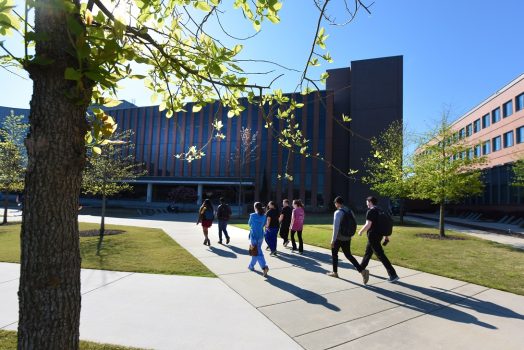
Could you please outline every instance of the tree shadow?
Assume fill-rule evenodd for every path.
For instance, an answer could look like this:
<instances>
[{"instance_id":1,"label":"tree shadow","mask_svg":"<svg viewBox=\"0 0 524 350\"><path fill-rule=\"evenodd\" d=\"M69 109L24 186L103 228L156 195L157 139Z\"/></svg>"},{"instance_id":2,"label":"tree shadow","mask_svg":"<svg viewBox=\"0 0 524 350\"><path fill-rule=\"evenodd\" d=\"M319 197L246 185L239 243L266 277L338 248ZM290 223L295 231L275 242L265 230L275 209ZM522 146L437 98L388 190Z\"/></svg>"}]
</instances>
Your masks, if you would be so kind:
<instances>
[{"instance_id":1,"label":"tree shadow","mask_svg":"<svg viewBox=\"0 0 524 350\"><path fill-rule=\"evenodd\" d=\"M324 307L333 311L340 311L339 307L333 304L329 303L327 299L323 296L312 291L304 289L290 283L286 282L271 275L268 275L266 281L273 286L292 294L310 304L315 304L320 305ZM257 274L263 274L260 272L256 271Z\"/></svg>"},{"instance_id":2,"label":"tree shadow","mask_svg":"<svg viewBox=\"0 0 524 350\"><path fill-rule=\"evenodd\" d=\"M416 296L400 291L396 291L382 288L376 285L368 285L367 289L381 295L377 298L414 311L442 318L450 321L469 324L474 324L487 329L497 329L497 327L482 321L466 312L453 308L454 305L460 306L464 306L468 305L467 300L473 298L468 296L459 294L448 290L437 288L428 288L409 284L402 282L398 282L397 285L420 293L437 301L429 300L423 297ZM479 301L473 306L468 308L481 313L486 313L483 309L489 305L481 305L485 302ZM518 315L521 319L523 315Z\"/></svg>"}]
</instances>

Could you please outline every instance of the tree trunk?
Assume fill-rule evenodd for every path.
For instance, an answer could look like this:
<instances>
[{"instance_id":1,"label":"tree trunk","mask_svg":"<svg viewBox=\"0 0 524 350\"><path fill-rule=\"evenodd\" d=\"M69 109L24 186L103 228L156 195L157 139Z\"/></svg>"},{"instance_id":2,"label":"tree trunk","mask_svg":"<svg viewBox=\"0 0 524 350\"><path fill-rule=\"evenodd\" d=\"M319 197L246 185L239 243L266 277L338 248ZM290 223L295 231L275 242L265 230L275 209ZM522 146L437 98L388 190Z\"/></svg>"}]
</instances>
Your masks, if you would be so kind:
<instances>
[{"instance_id":1,"label":"tree trunk","mask_svg":"<svg viewBox=\"0 0 524 350\"><path fill-rule=\"evenodd\" d=\"M105 222L106 202L106 195L104 194L102 198L102 202L101 219L101 223L99 233L99 240L97 246L97 250L96 254L100 256L100 251L101 249L104 236L105 228Z\"/></svg>"},{"instance_id":2,"label":"tree trunk","mask_svg":"<svg viewBox=\"0 0 524 350\"><path fill-rule=\"evenodd\" d=\"M445 237L444 220L444 211L445 205L443 201L441 204L440 202L440 206L439 225L439 234L441 237Z\"/></svg>"},{"instance_id":3,"label":"tree trunk","mask_svg":"<svg viewBox=\"0 0 524 350\"><path fill-rule=\"evenodd\" d=\"M4 194L4 208L3 223L1 224L7 224L7 220L8 202L8 194L6 191Z\"/></svg>"},{"instance_id":4,"label":"tree trunk","mask_svg":"<svg viewBox=\"0 0 524 350\"><path fill-rule=\"evenodd\" d=\"M35 349L78 350L80 310L80 258L78 224L77 220L82 171L85 163L85 134L87 130L86 112L91 96L91 89L87 80L82 95L76 91L76 82L64 80L65 68L78 66L77 59L69 54L75 51L71 44L75 39L74 34L68 33L67 19L75 18L54 0L41 0L35 3L35 33L45 36L45 40L36 40L36 57L45 57L53 60L53 64L45 65L30 64L27 69L33 82L33 93L30 105L30 131L26 140L28 156L28 165L25 177L25 190L21 234L21 264L19 301L18 349Z\"/></svg>"}]
</instances>

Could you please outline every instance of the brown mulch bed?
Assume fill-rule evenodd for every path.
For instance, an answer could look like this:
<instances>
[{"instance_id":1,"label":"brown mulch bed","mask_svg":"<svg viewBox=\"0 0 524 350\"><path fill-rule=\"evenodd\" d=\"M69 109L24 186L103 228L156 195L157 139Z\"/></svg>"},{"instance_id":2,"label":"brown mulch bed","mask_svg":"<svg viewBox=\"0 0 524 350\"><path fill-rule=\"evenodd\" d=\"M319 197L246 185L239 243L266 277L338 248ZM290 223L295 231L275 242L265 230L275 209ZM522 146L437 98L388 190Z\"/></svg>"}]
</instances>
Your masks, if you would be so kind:
<instances>
[{"instance_id":1,"label":"brown mulch bed","mask_svg":"<svg viewBox=\"0 0 524 350\"><path fill-rule=\"evenodd\" d=\"M442 237L438 234L422 233L414 235L417 237L429 239L446 240L465 240L468 238L453 236L448 236Z\"/></svg>"},{"instance_id":2,"label":"brown mulch bed","mask_svg":"<svg viewBox=\"0 0 524 350\"><path fill-rule=\"evenodd\" d=\"M80 231L79 234L80 237L90 237L99 236L99 230L83 230L85 231ZM121 234L127 232L123 230L105 230L104 232L104 236L112 235L116 235Z\"/></svg>"}]
</instances>

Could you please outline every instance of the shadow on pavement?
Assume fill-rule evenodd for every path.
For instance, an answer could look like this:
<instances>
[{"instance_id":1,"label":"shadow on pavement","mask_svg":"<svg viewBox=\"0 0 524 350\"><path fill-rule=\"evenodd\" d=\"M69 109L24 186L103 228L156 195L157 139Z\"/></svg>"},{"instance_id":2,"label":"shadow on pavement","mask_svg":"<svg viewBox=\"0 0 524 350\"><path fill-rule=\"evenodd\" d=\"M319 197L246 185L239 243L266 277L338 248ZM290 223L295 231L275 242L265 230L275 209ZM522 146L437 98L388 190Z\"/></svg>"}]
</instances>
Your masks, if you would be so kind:
<instances>
[{"instance_id":1,"label":"shadow on pavement","mask_svg":"<svg viewBox=\"0 0 524 350\"><path fill-rule=\"evenodd\" d=\"M221 249L220 245L218 248L215 246L209 246L209 250L213 253L217 255L222 257L236 259L237 257L238 256L234 253L233 252L222 249Z\"/></svg>"},{"instance_id":2,"label":"shadow on pavement","mask_svg":"<svg viewBox=\"0 0 524 350\"><path fill-rule=\"evenodd\" d=\"M474 324L484 328L493 329L498 328L488 323L483 322L474 316L460 310L453 308L454 305L467 307L480 313L487 313L484 309L489 303L483 305L481 300L472 307L467 305L467 300L473 298L450 291L438 288L436 289L423 287L409 284L402 282L398 282L397 285L420 293L424 295L439 300L437 301L428 300L423 297L411 295L405 292L389 290L376 285L368 285L367 289L380 295L378 298L392 303L401 307L438 317L451 321L470 324ZM489 314L497 315L494 312Z\"/></svg>"},{"instance_id":3,"label":"shadow on pavement","mask_svg":"<svg viewBox=\"0 0 524 350\"><path fill-rule=\"evenodd\" d=\"M289 293L292 294L310 304L316 304L321 305L328 309L335 311L340 311L339 307L328 302L328 300L323 296L314 292L299 287L272 276L268 274L267 281L268 283Z\"/></svg>"}]
</instances>

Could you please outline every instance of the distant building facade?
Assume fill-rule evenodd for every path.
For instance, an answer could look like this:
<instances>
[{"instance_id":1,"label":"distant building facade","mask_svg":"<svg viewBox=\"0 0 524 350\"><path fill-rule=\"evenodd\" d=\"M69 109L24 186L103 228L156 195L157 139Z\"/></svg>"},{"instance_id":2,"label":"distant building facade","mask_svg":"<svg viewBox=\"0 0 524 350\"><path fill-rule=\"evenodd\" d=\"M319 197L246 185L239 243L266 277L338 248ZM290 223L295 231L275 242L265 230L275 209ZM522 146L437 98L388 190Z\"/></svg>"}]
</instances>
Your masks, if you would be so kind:
<instances>
[{"instance_id":1,"label":"distant building facade","mask_svg":"<svg viewBox=\"0 0 524 350\"><path fill-rule=\"evenodd\" d=\"M193 106L187 105L187 112L181 112L168 119L156 106L141 107L131 106L120 106L109 111L122 130L130 129L134 131L134 158L145 165L148 174L134 182L134 191L126 196L149 202L165 202L170 190L177 186L194 187L198 194L198 199L225 197L232 203L236 202L238 186L242 183L246 202L301 198L311 210L326 210L336 195L343 195L352 206L359 208L364 206L364 198L370 193L369 188L358 180L352 180L334 170L334 166L346 173L351 168L363 173L363 160L369 156L370 148L369 139L383 131L395 120L402 120L403 106L403 56L396 56L351 62L351 67L330 70L325 90L305 95L287 94L305 105L295 113L302 132L309 140L310 150L313 154L319 153L325 161L290 153L279 145L270 129L266 128L260 111L245 100L241 103L247 108L239 117L227 118L227 112L216 102L208 105L195 114L191 112ZM256 154L252 162L243 169L235 158L240 142L240 127L246 127L258 133ZM201 148L207 143L213 133L212 121L216 118L223 120L225 139L212 138L204 150L206 157L190 163L177 159L173 155L183 153L191 144ZM342 123L342 114L350 116L353 120L348 124ZM286 170L294 177L291 182L282 177ZM276 130L282 129L279 121L275 120L273 125ZM347 131L340 125L346 125L352 132ZM5 111L0 108L0 119Z\"/></svg>"},{"instance_id":2,"label":"distant building facade","mask_svg":"<svg viewBox=\"0 0 524 350\"><path fill-rule=\"evenodd\" d=\"M476 106L452 124L454 131L458 133L458 137L467 139L471 147L468 156L473 157L487 156L487 163L482 171L485 185L484 192L479 196L466 199L463 203L457 204L455 208L460 209L491 212L516 213L518 212L524 214L524 188L512 186L512 165L516 160L524 158L524 73Z\"/></svg>"}]
</instances>

